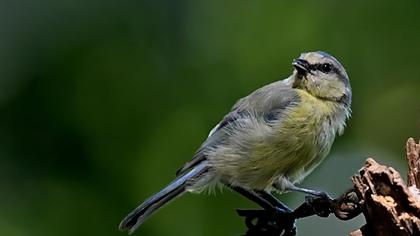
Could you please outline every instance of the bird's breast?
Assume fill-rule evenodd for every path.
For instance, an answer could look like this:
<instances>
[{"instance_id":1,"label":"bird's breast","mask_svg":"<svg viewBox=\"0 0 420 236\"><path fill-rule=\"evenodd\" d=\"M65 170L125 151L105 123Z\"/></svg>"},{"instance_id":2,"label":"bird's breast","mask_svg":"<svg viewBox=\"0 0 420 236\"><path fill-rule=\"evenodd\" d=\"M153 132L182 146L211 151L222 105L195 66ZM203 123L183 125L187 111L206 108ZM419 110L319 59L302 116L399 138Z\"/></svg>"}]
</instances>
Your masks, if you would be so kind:
<instances>
[{"instance_id":1,"label":"bird's breast","mask_svg":"<svg viewBox=\"0 0 420 236\"><path fill-rule=\"evenodd\" d=\"M325 157L329 152L337 133L343 127L345 120L345 114L341 114L334 102L317 99L303 90L297 90L301 100L296 106L290 108L284 117L280 120L275 128L275 134L272 141L273 149L278 151L271 157L267 157L277 162L277 175L283 176L293 183L299 182L317 166Z\"/></svg>"},{"instance_id":2,"label":"bird's breast","mask_svg":"<svg viewBox=\"0 0 420 236\"><path fill-rule=\"evenodd\" d=\"M284 178L293 183L299 182L318 165L329 152L340 123L337 118L334 104L320 100L299 89L300 101L286 109L276 121L268 124L263 119L253 118L242 124L240 129L232 133L225 143L208 152L209 163L225 182L251 189L265 189L269 187L280 178Z\"/></svg>"}]
</instances>

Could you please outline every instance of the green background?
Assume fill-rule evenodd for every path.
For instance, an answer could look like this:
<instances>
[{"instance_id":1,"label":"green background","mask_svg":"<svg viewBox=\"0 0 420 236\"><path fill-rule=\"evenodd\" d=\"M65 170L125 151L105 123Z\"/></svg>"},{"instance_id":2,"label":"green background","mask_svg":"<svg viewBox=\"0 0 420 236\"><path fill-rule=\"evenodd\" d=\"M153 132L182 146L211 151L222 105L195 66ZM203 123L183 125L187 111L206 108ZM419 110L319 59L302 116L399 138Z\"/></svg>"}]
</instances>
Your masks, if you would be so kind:
<instances>
[{"instance_id":1,"label":"green background","mask_svg":"<svg viewBox=\"0 0 420 236\"><path fill-rule=\"evenodd\" d=\"M353 89L353 115L343 136L337 140L325 163L304 181L303 186L325 190L337 196L351 186L349 177L361 167L368 156L374 156L378 161L395 167L405 176L404 145L409 136L420 138L420 71L419 67L420 43L420 1L298 1L294 3L279 1L178 1L78 0L46 1L0 0L0 235L16 236L89 235L126 235L117 231L118 222L136 205L171 181L177 168L188 160L213 126L219 121L237 99L266 84L286 77L292 72L291 61L304 51L323 50L335 55L346 67ZM253 204L235 193L224 191L215 195L186 195L163 209L141 227L135 235L165 236L170 235L239 235L245 231L244 223L235 213L235 208L253 208ZM344 235L363 224L363 216L346 223L332 218L311 217L298 222L299 235ZM280 198L295 208L305 197L301 194L286 194Z\"/></svg>"}]
</instances>

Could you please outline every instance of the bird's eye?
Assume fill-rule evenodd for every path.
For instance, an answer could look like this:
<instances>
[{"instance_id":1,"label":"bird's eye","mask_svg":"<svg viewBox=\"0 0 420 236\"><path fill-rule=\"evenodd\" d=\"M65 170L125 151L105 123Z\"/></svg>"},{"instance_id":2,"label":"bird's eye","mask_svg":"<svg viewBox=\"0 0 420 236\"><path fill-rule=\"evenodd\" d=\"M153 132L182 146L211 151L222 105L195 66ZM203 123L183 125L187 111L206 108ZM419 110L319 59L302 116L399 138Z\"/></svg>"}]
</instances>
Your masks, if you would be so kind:
<instances>
[{"instance_id":1,"label":"bird's eye","mask_svg":"<svg viewBox=\"0 0 420 236\"><path fill-rule=\"evenodd\" d=\"M320 69L323 73L328 73L332 71L332 65L328 63L323 63L325 64L321 64Z\"/></svg>"}]
</instances>

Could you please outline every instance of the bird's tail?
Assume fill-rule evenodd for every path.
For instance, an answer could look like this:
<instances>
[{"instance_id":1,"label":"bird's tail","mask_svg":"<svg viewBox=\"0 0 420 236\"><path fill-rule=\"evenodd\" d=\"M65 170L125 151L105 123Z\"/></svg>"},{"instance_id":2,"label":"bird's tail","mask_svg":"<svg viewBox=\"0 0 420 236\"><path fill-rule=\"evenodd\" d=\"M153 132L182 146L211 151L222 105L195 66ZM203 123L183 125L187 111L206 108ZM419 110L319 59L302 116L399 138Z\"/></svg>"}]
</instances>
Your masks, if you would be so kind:
<instances>
[{"instance_id":1,"label":"bird's tail","mask_svg":"<svg viewBox=\"0 0 420 236\"><path fill-rule=\"evenodd\" d=\"M186 187L191 185L193 181L204 173L207 169L205 163L201 163L184 174L178 177L166 187L146 200L140 205L125 217L120 223L119 228L122 231L128 231L129 234L133 233L137 228L149 218L152 214L172 200L178 196L182 195L186 191Z\"/></svg>"}]
</instances>

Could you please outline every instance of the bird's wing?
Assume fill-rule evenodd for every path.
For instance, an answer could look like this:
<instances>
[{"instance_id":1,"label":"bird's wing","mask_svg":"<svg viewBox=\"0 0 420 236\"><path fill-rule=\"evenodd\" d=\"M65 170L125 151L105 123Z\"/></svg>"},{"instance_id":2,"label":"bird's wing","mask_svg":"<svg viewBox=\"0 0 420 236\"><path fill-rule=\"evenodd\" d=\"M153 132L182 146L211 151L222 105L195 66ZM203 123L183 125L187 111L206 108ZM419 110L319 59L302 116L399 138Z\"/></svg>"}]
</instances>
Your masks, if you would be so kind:
<instances>
[{"instance_id":1,"label":"bird's wing","mask_svg":"<svg viewBox=\"0 0 420 236\"><path fill-rule=\"evenodd\" d=\"M299 101L299 97L294 89L282 81L278 81L261 88L255 91L248 96L241 99L233 106L231 111L211 130L207 139L201 146L194 155L193 158L177 171L177 176L182 174L193 167L206 159L204 152L210 148L213 148L222 143L231 134L232 130L242 129L243 127L239 125L243 119L249 119L249 115L254 115L261 116L267 123L277 119L284 109Z\"/></svg>"}]
</instances>

